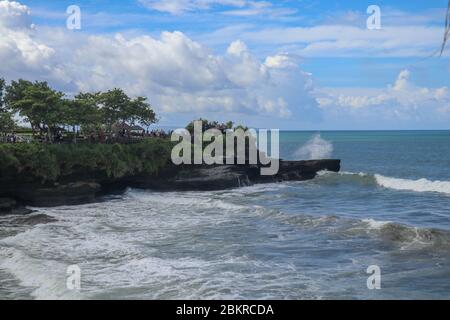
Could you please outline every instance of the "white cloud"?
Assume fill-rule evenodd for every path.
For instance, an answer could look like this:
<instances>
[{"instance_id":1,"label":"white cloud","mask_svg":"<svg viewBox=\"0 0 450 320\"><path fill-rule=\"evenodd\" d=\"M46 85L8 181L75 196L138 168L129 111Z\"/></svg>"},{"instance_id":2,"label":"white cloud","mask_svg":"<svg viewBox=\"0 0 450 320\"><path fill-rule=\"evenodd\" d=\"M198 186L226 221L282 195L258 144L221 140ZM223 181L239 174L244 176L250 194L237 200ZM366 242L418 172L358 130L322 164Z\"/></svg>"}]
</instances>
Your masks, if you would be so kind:
<instances>
[{"instance_id":1,"label":"white cloud","mask_svg":"<svg viewBox=\"0 0 450 320\"><path fill-rule=\"evenodd\" d=\"M10 28L14 28L27 29L32 27L30 11L27 6L26 6L14 1L0 1L0 27Z\"/></svg>"},{"instance_id":2,"label":"white cloud","mask_svg":"<svg viewBox=\"0 0 450 320\"><path fill-rule=\"evenodd\" d=\"M24 75L41 72L44 72L50 68L50 60L54 53L54 50L45 44L34 39L35 31L31 21L30 10L25 6L17 2L0 1L0 61L3 61L0 70L2 74L8 74L12 76Z\"/></svg>"},{"instance_id":3,"label":"white cloud","mask_svg":"<svg viewBox=\"0 0 450 320\"><path fill-rule=\"evenodd\" d=\"M244 54L248 53L248 49L245 43L239 40L236 40L230 44L227 50L227 53L230 55L236 56L238 57L243 55Z\"/></svg>"},{"instance_id":4,"label":"white cloud","mask_svg":"<svg viewBox=\"0 0 450 320\"><path fill-rule=\"evenodd\" d=\"M311 74L304 72L299 65L298 55L288 53L284 51L258 59L246 44L256 39L263 42L294 43L298 41L311 42L302 49L304 53L316 46L329 49L341 46L341 51L336 48L337 55L358 46L364 53L378 41L384 44L385 51L378 49L380 54L393 54L414 49L405 44L416 36L419 52L434 41L431 36L435 29L401 29L395 36L386 32L378 33L351 27L334 28L328 27L297 28L279 33L267 30L259 34L249 33L240 28L231 29L229 45L223 53L218 54L199 42L193 40L181 32L162 32L160 36L118 34L114 35L89 35L52 27L32 28L30 10L16 2L0 1L0 60L8 63L0 63L0 75L10 80L21 78L32 80L46 80L58 88L67 92L106 90L116 87L124 88L130 95L146 95L160 114L184 115L193 118L201 114L216 114L225 119L231 114L252 117L265 115L271 122L293 120L292 128L300 122L305 123L322 120L353 124L362 123L382 123L374 120L428 121L450 120L450 94L447 87L433 88L417 86L411 79L411 73L406 70L402 71L392 85L382 89L314 89ZM404 36L410 39L402 42L406 47L402 48L395 40ZM317 49L318 56L332 53Z\"/></svg>"},{"instance_id":5,"label":"white cloud","mask_svg":"<svg viewBox=\"0 0 450 320\"><path fill-rule=\"evenodd\" d=\"M162 12L166 12L175 15L179 15L183 13L198 10L207 10L214 6L226 6L230 7L241 8L242 11L238 10L234 11L230 10L230 14L236 14L240 12L244 14L257 14L261 13L263 9L272 6L271 2L263 1L235 0L139 0L139 2L148 8Z\"/></svg>"},{"instance_id":6,"label":"white cloud","mask_svg":"<svg viewBox=\"0 0 450 320\"><path fill-rule=\"evenodd\" d=\"M309 96L309 88L301 85L308 76L292 65L291 69L278 71L255 58L242 41L236 41L230 44L225 55L213 55L209 49L190 39L181 32L163 32L159 40L148 36L141 36L128 39L119 34L114 39L101 36L91 36L86 44L77 50L73 64L78 87L83 90L103 90L116 86L124 87L133 94L143 94L149 96L164 112L194 112L198 111L237 112L259 114L269 114L281 117L285 117L291 114L290 108L299 106L289 104L289 98L284 90L285 82L295 76L297 88L296 93L305 96Z\"/></svg>"},{"instance_id":7,"label":"white cloud","mask_svg":"<svg viewBox=\"0 0 450 320\"><path fill-rule=\"evenodd\" d=\"M333 113L339 113L357 117L357 121L363 118L370 118L374 121L381 119L388 121L424 122L434 120L438 121L443 120L448 120L450 117L450 94L447 87L431 88L417 86L411 79L411 72L408 70L402 70L393 84L384 89L377 89L367 90L354 88L349 90L354 93L360 91L361 95L349 94L345 93L343 89L331 89L323 90L321 95L317 100L320 106L324 109ZM440 118L445 115L445 119Z\"/></svg>"},{"instance_id":8,"label":"white cloud","mask_svg":"<svg viewBox=\"0 0 450 320\"><path fill-rule=\"evenodd\" d=\"M289 52L306 57L427 57L441 47L443 30L441 26L406 25L408 26L384 25L382 30L369 30L364 27L360 27L344 25L321 25L309 27L277 27L263 28L259 26L246 24L223 28L202 36L202 39L208 43L215 44L219 41L234 39L238 37L243 41L254 46L275 46L281 49L288 48Z\"/></svg>"},{"instance_id":9,"label":"white cloud","mask_svg":"<svg viewBox=\"0 0 450 320\"><path fill-rule=\"evenodd\" d=\"M279 53L279 54L272 56L268 56L265 61L264 65L270 68L285 68L294 67L298 64L296 60L288 54L286 53Z\"/></svg>"},{"instance_id":10,"label":"white cloud","mask_svg":"<svg viewBox=\"0 0 450 320\"><path fill-rule=\"evenodd\" d=\"M210 49L191 39L181 32L162 32L159 38L146 35L128 36L121 34L111 35L86 35L56 28L23 29L24 24L14 23L12 28L8 22L8 26L1 25L0 58L9 64L0 64L0 74L8 79L27 78L31 80L46 80L60 89L71 92L106 90L116 87L124 88L129 94L147 96L158 111L193 113L197 112L234 113L287 117L303 109L298 99L306 99L308 103L307 107L319 109L310 93L310 75L302 72L299 67L284 55L268 57L265 62L255 58L243 41L233 41L223 55L214 54ZM13 3L27 18L14 18L19 21L26 21L30 15L27 7ZM3 16L14 15L17 10L10 10L11 2L6 10L2 9Z\"/></svg>"}]
</instances>

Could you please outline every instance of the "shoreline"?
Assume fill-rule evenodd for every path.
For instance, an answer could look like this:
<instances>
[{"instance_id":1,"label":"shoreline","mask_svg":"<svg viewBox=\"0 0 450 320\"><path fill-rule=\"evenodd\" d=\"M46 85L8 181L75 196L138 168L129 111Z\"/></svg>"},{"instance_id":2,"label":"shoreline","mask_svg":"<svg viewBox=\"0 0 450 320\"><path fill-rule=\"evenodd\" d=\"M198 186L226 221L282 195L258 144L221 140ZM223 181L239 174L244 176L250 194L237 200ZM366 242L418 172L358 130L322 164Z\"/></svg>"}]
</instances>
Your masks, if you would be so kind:
<instances>
[{"instance_id":1,"label":"shoreline","mask_svg":"<svg viewBox=\"0 0 450 320\"><path fill-rule=\"evenodd\" d=\"M340 160L329 159L331 160L288 161L280 160L280 170L275 176L260 176L260 165L186 165L176 166L170 163L154 173L143 173L115 178L103 179L101 172L97 172L89 178L81 178L88 173L83 172L52 182L42 183L37 179L29 176L23 180L17 177L14 181L9 180L10 188L4 183L0 191L0 214L27 214L33 212L25 206L52 207L63 205L75 205L94 202L102 196L122 192L129 187L159 191L199 191L222 190L260 184L287 181L302 181L314 179L319 171L326 171L340 172ZM0 175L0 181L5 178Z\"/></svg>"}]
</instances>

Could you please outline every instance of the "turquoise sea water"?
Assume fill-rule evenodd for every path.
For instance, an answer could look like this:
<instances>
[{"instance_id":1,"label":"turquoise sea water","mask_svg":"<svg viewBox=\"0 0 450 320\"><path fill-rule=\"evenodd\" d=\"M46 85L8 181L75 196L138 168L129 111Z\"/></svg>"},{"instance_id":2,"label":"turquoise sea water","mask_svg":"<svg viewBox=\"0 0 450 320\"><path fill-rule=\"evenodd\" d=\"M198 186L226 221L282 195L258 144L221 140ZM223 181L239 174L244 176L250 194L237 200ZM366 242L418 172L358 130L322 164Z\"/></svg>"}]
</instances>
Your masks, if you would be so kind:
<instances>
[{"instance_id":1,"label":"turquoise sea water","mask_svg":"<svg viewBox=\"0 0 450 320\"><path fill-rule=\"evenodd\" d=\"M163 299L241 298L252 299L450 299L450 131L394 131L390 132L319 132L281 132L281 155L285 160L313 157L338 158L342 160L342 173L322 173L313 181L262 185L217 192L184 192L160 193L147 190L129 190L123 195L106 198L102 203L39 209L35 215L44 214L55 219L42 224L35 224L33 218L0 217L0 298ZM82 271L80 291L67 290L67 266L77 264ZM367 267L377 264L381 271L381 290L367 289Z\"/></svg>"}]
</instances>

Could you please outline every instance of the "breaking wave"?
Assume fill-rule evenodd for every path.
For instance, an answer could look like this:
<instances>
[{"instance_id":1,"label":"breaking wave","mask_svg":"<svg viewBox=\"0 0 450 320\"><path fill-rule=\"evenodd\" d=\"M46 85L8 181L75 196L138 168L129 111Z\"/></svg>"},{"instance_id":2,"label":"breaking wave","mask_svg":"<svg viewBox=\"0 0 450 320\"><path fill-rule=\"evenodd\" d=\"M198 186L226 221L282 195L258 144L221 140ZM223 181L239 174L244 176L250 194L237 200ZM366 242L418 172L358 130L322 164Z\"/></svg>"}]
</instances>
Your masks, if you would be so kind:
<instances>
[{"instance_id":1,"label":"breaking wave","mask_svg":"<svg viewBox=\"0 0 450 320\"><path fill-rule=\"evenodd\" d=\"M347 172L334 173L326 172L320 172L318 176L331 182L343 181L347 181L362 184L373 184L384 188L403 191L424 192L432 192L437 193L450 194L450 181L432 181L425 178L419 179L417 180L389 177L378 174L359 173Z\"/></svg>"},{"instance_id":2,"label":"breaking wave","mask_svg":"<svg viewBox=\"0 0 450 320\"><path fill-rule=\"evenodd\" d=\"M304 272L289 260L304 248L325 250L326 256L319 255L320 264L331 250L350 250L347 244L357 241L373 240L382 247L413 254L427 252L450 253L450 231L416 227L395 222L373 220L322 213L314 214L298 205L291 213L272 206L264 206L264 196L274 198L274 193L294 193L296 184L271 184L217 192L197 193L193 192L161 193L130 189L122 196L106 202L74 206L39 209L29 222L33 228L0 239L0 270L20 284L33 297L39 299L98 299L121 298L174 299L236 299L255 298L259 299L320 298L327 295L328 282L322 283L320 275L310 271ZM377 185L374 174L344 172L338 173L321 173L317 183L352 182ZM82 292L69 291L66 286L66 268L72 264L78 264L82 271ZM257 255L263 249L268 251L268 259ZM17 293L16 282L6 288ZM359 241L353 249L360 250ZM287 198L274 200L285 203Z\"/></svg>"},{"instance_id":3,"label":"breaking wave","mask_svg":"<svg viewBox=\"0 0 450 320\"><path fill-rule=\"evenodd\" d=\"M375 219L362 219L346 218L335 216L323 216L317 217L305 215L299 215L288 217L280 218L280 221L290 225L294 225L303 229L313 229L317 232L333 233L344 237L352 238L359 235L367 235L392 244L396 245L399 250L418 250L427 248L432 249L448 251L450 243L450 232L446 230L442 230L433 228L419 228L395 222L374 220Z\"/></svg>"},{"instance_id":4,"label":"breaking wave","mask_svg":"<svg viewBox=\"0 0 450 320\"><path fill-rule=\"evenodd\" d=\"M376 221L372 219L361 220L365 224L369 231L374 233L384 240L401 244L400 250L415 249L430 247L448 249L450 242L450 232L432 228L423 228L413 227L397 223L385 221Z\"/></svg>"},{"instance_id":5,"label":"breaking wave","mask_svg":"<svg viewBox=\"0 0 450 320\"><path fill-rule=\"evenodd\" d=\"M374 176L377 183L378 184L383 187L398 190L406 190L418 192L436 192L441 193L450 194L450 181L431 181L425 178L417 180L413 180L396 178L387 177L380 175L376 174Z\"/></svg>"}]
</instances>

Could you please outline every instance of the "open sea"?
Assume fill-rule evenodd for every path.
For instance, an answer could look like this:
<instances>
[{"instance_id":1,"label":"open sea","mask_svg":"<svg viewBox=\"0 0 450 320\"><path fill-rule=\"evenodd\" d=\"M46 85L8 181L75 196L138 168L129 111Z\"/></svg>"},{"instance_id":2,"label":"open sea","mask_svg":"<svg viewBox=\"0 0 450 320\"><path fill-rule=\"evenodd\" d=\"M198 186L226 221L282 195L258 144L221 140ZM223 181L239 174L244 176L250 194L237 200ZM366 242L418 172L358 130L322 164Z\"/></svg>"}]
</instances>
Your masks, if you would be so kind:
<instances>
[{"instance_id":1,"label":"open sea","mask_svg":"<svg viewBox=\"0 0 450 320\"><path fill-rule=\"evenodd\" d=\"M109 196L99 203L51 208L34 208L38 211L28 216L0 216L0 299L450 299L450 131L401 131L365 132L280 132L281 156L285 159L338 158L342 160L342 173L322 173L313 181L259 185L226 191L165 193L131 189L122 195ZM67 267L75 264L81 269L81 290L67 289ZM381 290L369 290L367 267L376 265L380 269Z\"/></svg>"}]
</instances>

